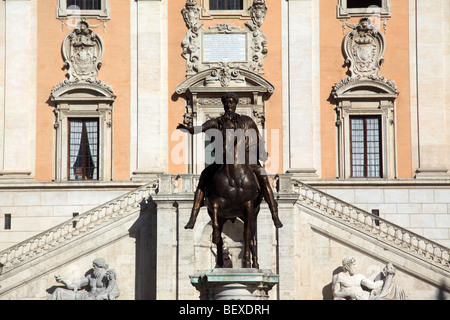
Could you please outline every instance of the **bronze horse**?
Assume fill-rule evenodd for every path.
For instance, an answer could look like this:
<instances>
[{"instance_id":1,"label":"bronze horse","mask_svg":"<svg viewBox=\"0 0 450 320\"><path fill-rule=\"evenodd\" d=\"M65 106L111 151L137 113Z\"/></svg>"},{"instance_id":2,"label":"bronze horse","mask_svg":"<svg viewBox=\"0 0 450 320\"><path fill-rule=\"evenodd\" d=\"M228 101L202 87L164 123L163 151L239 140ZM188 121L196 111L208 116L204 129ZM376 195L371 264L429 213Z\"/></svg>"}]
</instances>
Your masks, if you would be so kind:
<instances>
[{"instance_id":1,"label":"bronze horse","mask_svg":"<svg viewBox=\"0 0 450 320\"><path fill-rule=\"evenodd\" d=\"M262 189L259 180L252 169L249 165L249 139L242 136L239 138L232 135L225 138L233 148L232 161L228 160L211 173L210 182L206 188L205 193L205 202L212 224L213 231L212 240L217 246L217 267L223 267L223 242L221 234L225 223L228 219L234 222L235 218L240 218L244 223L244 241L243 268L259 268L256 250L255 237L257 218L263 198ZM241 128L244 128L244 132L253 127L255 123L249 118L241 117Z\"/></svg>"},{"instance_id":2,"label":"bronze horse","mask_svg":"<svg viewBox=\"0 0 450 320\"><path fill-rule=\"evenodd\" d=\"M224 225L227 220L234 220L239 217L244 223L244 243L243 268L259 268L256 251L255 236L257 217L260 210L260 205L263 198L261 189L258 180L253 172L247 164L223 164L219 170L214 175L212 179L213 182L207 190L205 199L205 203L212 223L213 231L213 237L212 241L217 245L217 267L223 267L223 242L221 234Z\"/></svg>"},{"instance_id":3,"label":"bronze horse","mask_svg":"<svg viewBox=\"0 0 450 320\"><path fill-rule=\"evenodd\" d=\"M213 233L213 241L217 246L217 267L223 267L223 243L221 235L224 224L227 220L243 219L244 225L244 268L258 268L255 239L256 221L262 200L265 199L269 205L274 223L277 228L281 228L283 223L279 220L277 205L267 176L259 161L264 159L265 153L264 144L261 140L257 125L249 116L240 115L235 112L239 100L238 96L232 93L227 93L222 96L225 114L217 118L210 119L204 123L196 130L183 124L179 124L177 129L185 130L191 134L202 132L208 133L212 128L221 134L216 146L220 149L223 145L222 152L215 150L218 156L222 155L226 161L216 161L208 167L204 169L200 177L194 199L194 203L190 219L185 228L193 229L200 207L206 205L212 221Z\"/></svg>"}]
</instances>

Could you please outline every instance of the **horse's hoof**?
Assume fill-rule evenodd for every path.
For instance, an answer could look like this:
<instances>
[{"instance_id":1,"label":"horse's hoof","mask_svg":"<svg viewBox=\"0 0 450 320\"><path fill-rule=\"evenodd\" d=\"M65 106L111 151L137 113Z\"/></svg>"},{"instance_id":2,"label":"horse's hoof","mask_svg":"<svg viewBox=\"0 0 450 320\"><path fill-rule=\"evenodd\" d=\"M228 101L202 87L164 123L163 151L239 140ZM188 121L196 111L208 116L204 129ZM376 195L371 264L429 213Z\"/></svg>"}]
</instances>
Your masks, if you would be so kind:
<instances>
[{"instance_id":1,"label":"horse's hoof","mask_svg":"<svg viewBox=\"0 0 450 320\"><path fill-rule=\"evenodd\" d=\"M195 222L191 221L189 221L184 228L187 229L193 229L194 227Z\"/></svg>"},{"instance_id":2,"label":"horse's hoof","mask_svg":"<svg viewBox=\"0 0 450 320\"><path fill-rule=\"evenodd\" d=\"M280 228L284 226L283 225L281 221L280 222L279 218L275 218L274 220L274 224L276 228Z\"/></svg>"}]
</instances>

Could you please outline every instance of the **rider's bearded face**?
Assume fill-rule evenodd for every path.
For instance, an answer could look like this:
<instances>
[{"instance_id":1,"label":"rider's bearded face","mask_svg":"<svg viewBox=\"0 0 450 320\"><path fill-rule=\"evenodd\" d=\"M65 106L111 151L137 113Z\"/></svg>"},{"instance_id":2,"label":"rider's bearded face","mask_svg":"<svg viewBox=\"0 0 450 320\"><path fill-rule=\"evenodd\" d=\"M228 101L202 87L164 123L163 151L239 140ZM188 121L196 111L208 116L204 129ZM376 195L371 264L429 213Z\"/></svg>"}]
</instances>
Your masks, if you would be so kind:
<instances>
[{"instance_id":1,"label":"rider's bearded face","mask_svg":"<svg viewBox=\"0 0 450 320\"><path fill-rule=\"evenodd\" d=\"M226 113L234 113L236 110L236 103L235 99L231 98L227 98L224 103L224 109Z\"/></svg>"}]
</instances>

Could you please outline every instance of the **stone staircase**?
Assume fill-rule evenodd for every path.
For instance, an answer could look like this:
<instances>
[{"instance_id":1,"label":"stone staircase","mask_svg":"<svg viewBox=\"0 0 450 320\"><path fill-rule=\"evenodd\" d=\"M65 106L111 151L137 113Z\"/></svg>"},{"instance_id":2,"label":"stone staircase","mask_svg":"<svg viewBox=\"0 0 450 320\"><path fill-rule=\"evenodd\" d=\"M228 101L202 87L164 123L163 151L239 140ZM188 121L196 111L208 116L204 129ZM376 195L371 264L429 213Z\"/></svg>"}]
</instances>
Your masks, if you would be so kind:
<instances>
[{"instance_id":1,"label":"stone staircase","mask_svg":"<svg viewBox=\"0 0 450 320\"><path fill-rule=\"evenodd\" d=\"M40 234L0 252L0 299L10 298L12 292L59 267L75 261L83 255L120 238L129 236L129 226L138 218L142 205L148 205L153 197L164 199L172 203L181 194L192 196L198 176L194 175L162 175L158 181L149 183L137 189L86 212ZM319 223L311 224L314 228L346 242L362 239L367 243L372 243L381 250L390 254L388 258L407 271L435 286L439 286L442 278L450 279L450 249L416 234L314 188L300 181L292 180L291 175L278 175L271 177L276 183L273 191L280 197L289 194L297 198L296 204L303 211L323 222L325 227ZM71 254L61 255L70 251ZM114 232L107 231L114 228ZM374 254L368 250L367 254ZM344 231L344 236L339 235ZM51 263L45 262L52 259Z\"/></svg>"},{"instance_id":2,"label":"stone staircase","mask_svg":"<svg viewBox=\"0 0 450 320\"><path fill-rule=\"evenodd\" d=\"M157 192L157 181L147 184L73 218L48 230L28 239L0 252L0 299L18 287L33 280L54 269L87 254L87 253L129 234L129 230L125 228L120 232L107 232L124 224L128 221L136 220L142 205L146 204L149 197ZM72 256L60 254L70 248L78 248L70 251ZM51 264L44 262L47 260L53 260Z\"/></svg>"},{"instance_id":3,"label":"stone staircase","mask_svg":"<svg viewBox=\"0 0 450 320\"><path fill-rule=\"evenodd\" d=\"M327 222L326 227L311 226L320 232L327 233L330 237L349 244L353 241L355 247L369 255L382 257L400 267L405 271L437 287L442 286L442 279L450 279L450 249L426 238L345 202L299 181L294 180L292 184L295 192L299 194L297 204L310 214ZM355 239L364 239L364 245L359 245ZM339 236L337 229L344 230L345 236ZM374 244L368 248L367 243ZM444 289L448 291L449 287Z\"/></svg>"},{"instance_id":4,"label":"stone staircase","mask_svg":"<svg viewBox=\"0 0 450 320\"><path fill-rule=\"evenodd\" d=\"M295 192L300 195L299 200L302 203L319 209L321 213L335 219L335 220L352 227L361 231L365 231L368 235L397 247L405 252L428 262L434 266L443 270L450 271L450 249L381 218L336 198L317 189L311 187L306 184L295 180L293 185Z\"/></svg>"}]
</instances>

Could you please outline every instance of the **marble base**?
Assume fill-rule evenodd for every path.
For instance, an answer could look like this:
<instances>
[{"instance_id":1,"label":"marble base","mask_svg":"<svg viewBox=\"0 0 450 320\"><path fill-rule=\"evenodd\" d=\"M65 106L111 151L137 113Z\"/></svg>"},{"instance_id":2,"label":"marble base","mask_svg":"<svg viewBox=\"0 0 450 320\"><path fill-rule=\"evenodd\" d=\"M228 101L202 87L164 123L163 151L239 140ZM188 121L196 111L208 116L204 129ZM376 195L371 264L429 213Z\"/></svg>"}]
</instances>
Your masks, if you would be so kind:
<instances>
[{"instance_id":1,"label":"marble base","mask_svg":"<svg viewBox=\"0 0 450 320\"><path fill-rule=\"evenodd\" d=\"M248 268L218 268L210 270L202 271L190 276L191 283L200 293L200 300L268 300L270 291L274 285L278 284L279 280L279 275L273 274L271 270L263 270Z\"/></svg>"}]
</instances>

